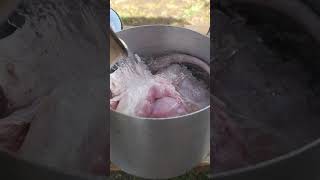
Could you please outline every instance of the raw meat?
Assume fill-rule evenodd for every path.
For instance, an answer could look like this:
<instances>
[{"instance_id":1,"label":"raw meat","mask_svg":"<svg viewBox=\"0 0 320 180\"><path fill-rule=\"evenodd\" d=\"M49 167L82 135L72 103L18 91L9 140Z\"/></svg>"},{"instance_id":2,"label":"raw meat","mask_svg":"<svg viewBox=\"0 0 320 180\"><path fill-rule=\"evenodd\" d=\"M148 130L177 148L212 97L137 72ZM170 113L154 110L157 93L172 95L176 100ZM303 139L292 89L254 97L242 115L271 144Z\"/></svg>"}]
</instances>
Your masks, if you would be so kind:
<instances>
[{"instance_id":1,"label":"raw meat","mask_svg":"<svg viewBox=\"0 0 320 180\"><path fill-rule=\"evenodd\" d=\"M154 118L163 118L179 116L193 112L209 105L209 92L204 83L193 77L191 72L188 69L181 65L175 64L171 64L167 67L163 67L155 74L151 74L148 67L137 56L138 62L130 66L122 66L115 72L111 76L110 82L111 90L113 96L110 102L112 109L125 114L134 116ZM175 63L175 58L171 60Z\"/></svg>"},{"instance_id":2,"label":"raw meat","mask_svg":"<svg viewBox=\"0 0 320 180\"><path fill-rule=\"evenodd\" d=\"M209 105L211 100L207 97L210 97L210 93L206 85L203 81L200 81L194 77L192 73L184 66L176 64L173 64L168 67L158 71L157 76L159 76L170 81L181 95L183 97L184 103L188 104L190 108L194 108L195 109L190 109L190 111L195 111L199 109L201 109Z\"/></svg>"}]
</instances>

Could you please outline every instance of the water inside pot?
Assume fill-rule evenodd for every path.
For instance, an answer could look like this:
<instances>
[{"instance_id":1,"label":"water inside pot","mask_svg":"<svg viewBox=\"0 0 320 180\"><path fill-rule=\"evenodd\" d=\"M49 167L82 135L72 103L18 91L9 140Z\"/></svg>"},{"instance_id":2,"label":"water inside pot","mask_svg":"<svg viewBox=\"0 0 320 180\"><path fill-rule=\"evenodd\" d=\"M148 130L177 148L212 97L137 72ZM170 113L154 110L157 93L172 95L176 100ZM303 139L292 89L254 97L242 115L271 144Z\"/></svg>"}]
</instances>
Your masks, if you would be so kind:
<instances>
[{"instance_id":1,"label":"water inside pot","mask_svg":"<svg viewBox=\"0 0 320 180\"><path fill-rule=\"evenodd\" d=\"M110 84L112 95L110 102L112 109L125 114L134 116L154 118L162 118L179 116L191 113L209 106L210 102L209 98L210 94L208 85L209 77L209 73L198 65L201 60L191 56L182 54L169 54L171 55L153 58L141 58L138 56L134 56L128 59L122 61L122 63L118 64L118 68L115 72L111 74L111 80Z\"/></svg>"}]
</instances>

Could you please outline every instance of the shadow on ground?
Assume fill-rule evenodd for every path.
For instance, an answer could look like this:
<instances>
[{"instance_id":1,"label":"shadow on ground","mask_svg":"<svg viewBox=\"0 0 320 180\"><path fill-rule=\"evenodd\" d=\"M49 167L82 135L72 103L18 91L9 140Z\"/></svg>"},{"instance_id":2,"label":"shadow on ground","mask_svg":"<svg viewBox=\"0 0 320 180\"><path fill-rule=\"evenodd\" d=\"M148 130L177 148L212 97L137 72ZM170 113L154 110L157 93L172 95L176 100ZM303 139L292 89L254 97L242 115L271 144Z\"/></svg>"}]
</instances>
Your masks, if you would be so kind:
<instances>
[{"instance_id":1,"label":"shadow on ground","mask_svg":"<svg viewBox=\"0 0 320 180\"><path fill-rule=\"evenodd\" d=\"M191 24L182 19L178 19L170 17L167 18L163 17L157 17L153 18L143 17L122 17L122 20L124 24L128 26L133 26L146 25L155 24L172 25L189 25Z\"/></svg>"}]
</instances>

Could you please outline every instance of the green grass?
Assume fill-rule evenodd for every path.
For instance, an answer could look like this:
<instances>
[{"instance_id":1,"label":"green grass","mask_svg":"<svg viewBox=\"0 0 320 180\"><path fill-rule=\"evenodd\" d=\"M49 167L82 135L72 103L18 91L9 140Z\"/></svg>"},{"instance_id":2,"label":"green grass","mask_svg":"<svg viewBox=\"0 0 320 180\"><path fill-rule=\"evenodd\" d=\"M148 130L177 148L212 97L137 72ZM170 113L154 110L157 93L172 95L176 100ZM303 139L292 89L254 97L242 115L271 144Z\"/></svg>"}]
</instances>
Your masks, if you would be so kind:
<instances>
[{"instance_id":1,"label":"green grass","mask_svg":"<svg viewBox=\"0 0 320 180\"><path fill-rule=\"evenodd\" d=\"M128 26L138 25L155 24L161 24L181 26L190 25L205 26L209 26L210 22L210 0L159 0L155 1L147 0L111 0L111 7L116 10L121 17L124 24Z\"/></svg>"},{"instance_id":2,"label":"green grass","mask_svg":"<svg viewBox=\"0 0 320 180\"><path fill-rule=\"evenodd\" d=\"M171 180L207 180L209 179L208 176L209 173L208 172L204 172L200 173L193 171L190 172L186 174L185 175L170 179ZM115 173L112 173L110 177L110 180L144 180L146 179L136 177L134 176L129 175L123 172L119 172Z\"/></svg>"}]
</instances>

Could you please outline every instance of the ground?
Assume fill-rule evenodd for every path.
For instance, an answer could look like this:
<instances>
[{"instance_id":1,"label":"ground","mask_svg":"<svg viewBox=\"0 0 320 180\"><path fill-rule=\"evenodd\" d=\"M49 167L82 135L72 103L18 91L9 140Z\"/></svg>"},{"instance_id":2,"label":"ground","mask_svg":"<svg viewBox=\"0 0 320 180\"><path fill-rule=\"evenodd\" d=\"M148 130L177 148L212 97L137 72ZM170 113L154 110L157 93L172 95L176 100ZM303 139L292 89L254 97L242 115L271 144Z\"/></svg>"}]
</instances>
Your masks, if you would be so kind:
<instances>
[{"instance_id":1,"label":"ground","mask_svg":"<svg viewBox=\"0 0 320 180\"><path fill-rule=\"evenodd\" d=\"M155 1L145 0L110 0L111 6L120 16L125 26L131 26L137 25L158 24L162 24L180 26L192 25L197 26L209 26L210 22L210 0L159 0Z\"/></svg>"},{"instance_id":2,"label":"ground","mask_svg":"<svg viewBox=\"0 0 320 180\"><path fill-rule=\"evenodd\" d=\"M190 172L185 175L170 179L171 180L208 180L209 178L206 172L198 173L200 172L191 171L193 172ZM145 179L132 176L126 174L122 172L120 173L111 173L110 179L115 180L145 180Z\"/></svg>"}]
</instances>

